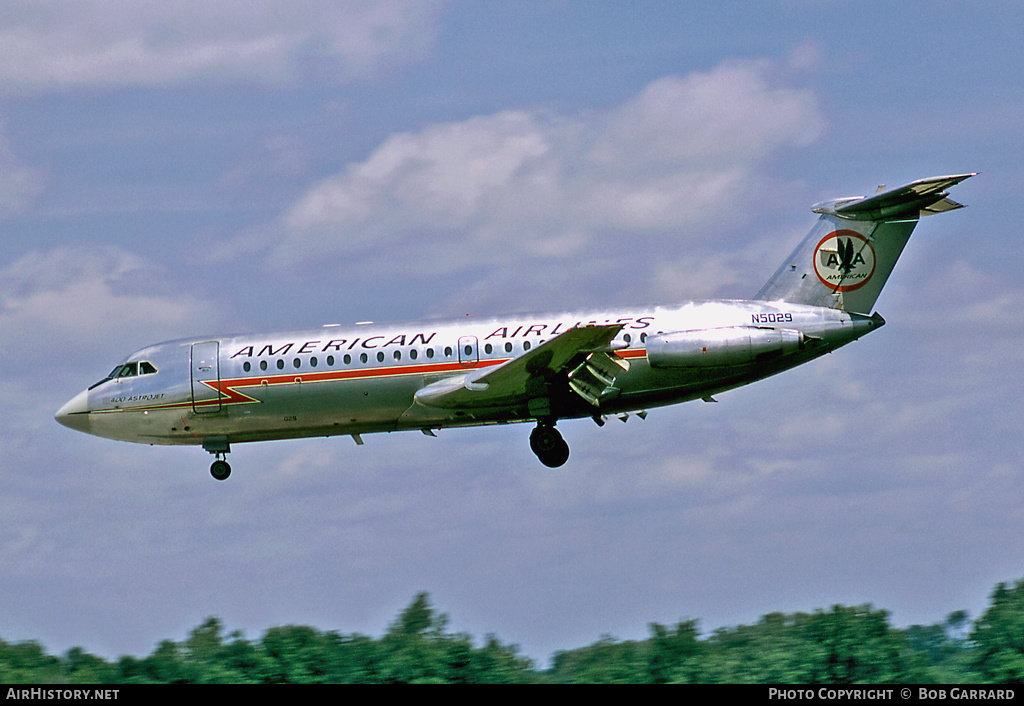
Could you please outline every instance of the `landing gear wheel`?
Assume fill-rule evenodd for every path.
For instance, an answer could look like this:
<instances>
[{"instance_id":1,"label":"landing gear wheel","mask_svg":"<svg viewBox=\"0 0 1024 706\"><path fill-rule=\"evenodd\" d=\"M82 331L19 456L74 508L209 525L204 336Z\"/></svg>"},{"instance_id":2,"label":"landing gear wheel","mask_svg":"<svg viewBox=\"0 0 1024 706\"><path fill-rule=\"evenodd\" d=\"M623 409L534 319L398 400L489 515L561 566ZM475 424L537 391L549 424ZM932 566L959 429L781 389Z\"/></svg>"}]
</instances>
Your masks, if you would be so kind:
<instances>
[{"instance_id":1,"label":"landing gear wheel","mask_svg":"<svg viewBox=\"0 0 1024 706\"><path fill-rule=\"evenodd\" d=\"M539 424L531 434L530 441L531 449L545 466L553 468L562 466L568 459L570 454L569 447L560 434L552 425Z\"/></svg>"},{"instance_id":2,"label":"landing gear wheel","mask_svg":"<svg viewBox=\"0 0 1024 706\"><path fill-rule=\"evenodd\" d=\"M224 481L230 476L231 470L230 466L226 461L218 459L212 463L210 470L212 477L219 481Z\"/></svg>"}]
</instances>

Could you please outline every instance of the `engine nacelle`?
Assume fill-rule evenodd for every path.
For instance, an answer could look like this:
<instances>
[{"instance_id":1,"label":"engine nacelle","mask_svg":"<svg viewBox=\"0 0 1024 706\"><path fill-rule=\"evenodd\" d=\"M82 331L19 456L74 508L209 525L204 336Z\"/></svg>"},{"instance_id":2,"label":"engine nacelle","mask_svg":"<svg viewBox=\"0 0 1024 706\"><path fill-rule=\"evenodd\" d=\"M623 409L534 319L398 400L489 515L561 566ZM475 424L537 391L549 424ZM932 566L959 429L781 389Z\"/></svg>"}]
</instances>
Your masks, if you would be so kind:
<instances>
[{"instance_id":1,"label":"engine nacelle","mask_svg":"<svg viewBox=\"0 0 1024 706\"><path fill-rule=\"evenodd\" d=\"M672 332L648 337L646 343L647 359L652 367L701 367L737 365L755 362L802 350L805 339L803 332L795 330L737 326L709 329Z\"/></svg>"}]
</instances>

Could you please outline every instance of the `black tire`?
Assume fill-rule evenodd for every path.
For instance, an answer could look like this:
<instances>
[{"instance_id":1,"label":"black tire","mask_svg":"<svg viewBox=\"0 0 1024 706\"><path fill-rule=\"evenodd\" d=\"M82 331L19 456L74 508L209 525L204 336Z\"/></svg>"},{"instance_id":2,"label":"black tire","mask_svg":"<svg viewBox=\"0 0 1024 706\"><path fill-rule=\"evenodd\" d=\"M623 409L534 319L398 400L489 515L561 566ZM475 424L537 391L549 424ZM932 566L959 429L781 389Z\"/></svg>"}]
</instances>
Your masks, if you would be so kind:
<instances>
[{"instance_id":1,"label":"black tire","mask_svg":"<svg viewBox=\"0 0 1024 706\"><path fill-rule=\"evenodd\" d=\"M569 458L569 447L557 430L552 425L538 425L531 434L530 441L531 448L541 462L546 466L554 468L563 465Z\"/></svg>"},{"instance_id":2,"label":"black tire","mask_svg":"<svg viewBox=\"0 0 1024 706\"><path fill-rule=\"evenodd\" d=\"M539 425L531 432L530 441L531 450L538 456L549 453L561 443L564 443L560 434L552 425Z\"/></svg>"},{"instance_id":3,"label":"black tire","mask_svg":"<svg viewBox=\"0 0 1024 706\"><path fill-rule=\"evenodd\" d=\"M570 452L568 445L564 440L560 440L560 444L549 452L542 455L538 455L539 460L546 466L552 468L556 468L565 464L569 458Z\"/></svg>"},{"instance_id":4,"label":"black tire","mask_svg":"<svg viewBox=\"0 0 1024 706\"><path fill-rule=\"evenodd\" d=\"M230 476L231 470L230 466L225 460L215 460L211 466L210 471L213 478L219 481L224 481Z\"/></svg>"}]
</instances>

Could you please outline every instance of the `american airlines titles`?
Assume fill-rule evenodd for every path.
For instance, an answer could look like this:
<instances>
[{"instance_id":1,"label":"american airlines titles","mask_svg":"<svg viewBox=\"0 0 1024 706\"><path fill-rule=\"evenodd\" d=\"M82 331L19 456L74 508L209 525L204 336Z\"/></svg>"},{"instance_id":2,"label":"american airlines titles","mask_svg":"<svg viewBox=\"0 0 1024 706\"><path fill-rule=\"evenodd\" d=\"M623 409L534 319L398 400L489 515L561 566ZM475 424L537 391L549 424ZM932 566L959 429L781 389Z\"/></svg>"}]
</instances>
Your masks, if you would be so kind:
<instances>
[{"instance_id":1,"label":"american airlines titles","mask_svg":"<svg viewBox=\"0 0 1024 706\"><path fill-rule=\"evenodd\" d=\"M290 353L299 354L307 354L337 352L359 348L368 349L385 348L393 346L406 346L429 345L438 332L434 331L429 333L401 334L391 336L379 335L349 339L342 338L325 341L317 340L300 343L292 342L282 343L276 346L272 343L250 345L244 346L231 356L232 359L238 357L257 357L286 355ZM501 326L484 336L482 340L501 339L534 336L555 336L564 332L575 326L583 326L601 323L608 324L612 323L627 324L629 329L644 329L650 326L654 317L650 316L636 317L622 317L615 321L595 322L597 321L576 322L572 327L561 322L555 324L543 323L514 326Z\"/></svg>"}]
</instances>

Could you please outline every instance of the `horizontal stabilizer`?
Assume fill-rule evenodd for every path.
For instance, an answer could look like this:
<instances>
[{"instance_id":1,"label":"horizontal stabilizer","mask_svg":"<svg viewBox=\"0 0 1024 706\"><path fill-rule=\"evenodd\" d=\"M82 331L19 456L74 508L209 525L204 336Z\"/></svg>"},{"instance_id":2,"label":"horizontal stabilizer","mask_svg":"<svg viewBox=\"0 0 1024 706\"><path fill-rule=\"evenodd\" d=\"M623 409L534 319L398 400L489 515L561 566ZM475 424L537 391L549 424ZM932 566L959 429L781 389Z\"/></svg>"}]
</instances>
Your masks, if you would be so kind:
<instances>
[{"instance_id":1,"label":"horizontal stabilizer","mask_svg":"<svg viewBox=\"0 0 1024 706\"><path fill-rule=\"evenodd\" d=\"M932 177L916 181L909 184L874 196L835 200L816 205L811 209L816 213L833 215L844 219L877 221L907 219L915 219L922 216L954 210L963 206L948 198L947 189L975 175L971 174Z\"/></svg>"},{"instance_id":2,"label":"horizontal stabilizer","mask_svg":"<svg viewBox=\"0 0 1024 706\"><path fill-rule=\"evenodd\" d=\"M837 199L815 205L811 210L821 215L817 224L758 293L755 298L762 301L777 301L835 308L857 313L869 314L920 217L961 208L960 204L948 198L947 190L975 174L960 174L922 179L900 187L871 196Z\"/></svg>"}]
</instances>

